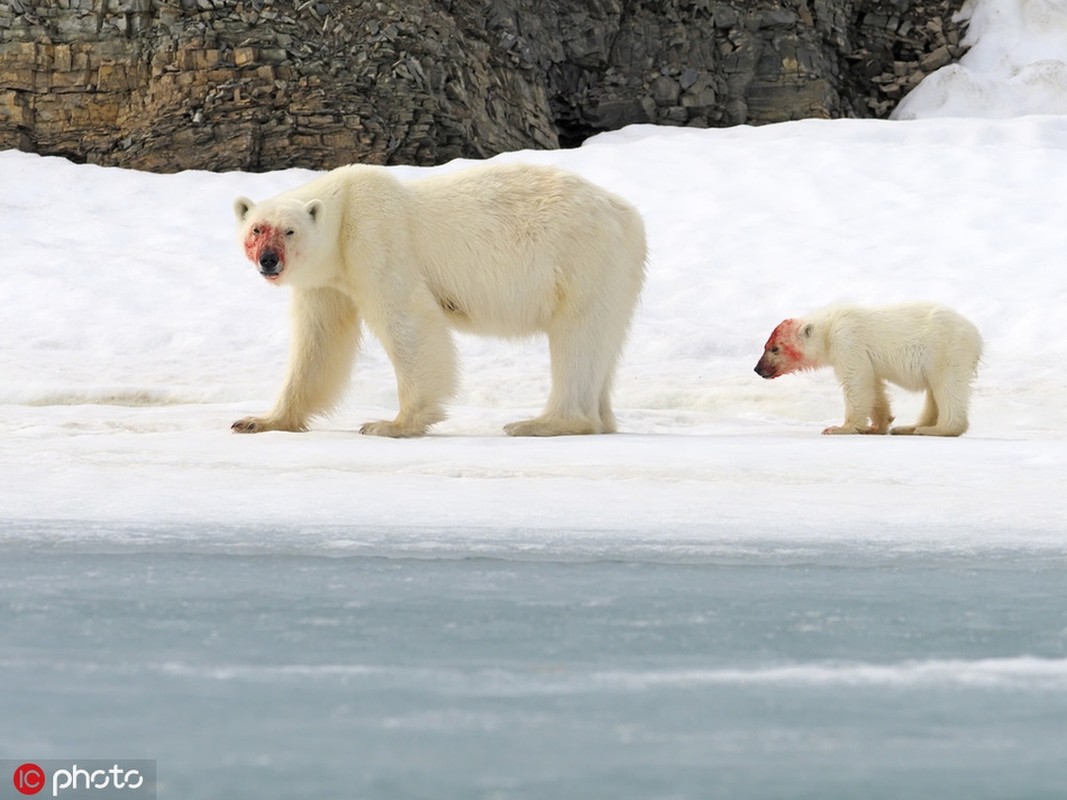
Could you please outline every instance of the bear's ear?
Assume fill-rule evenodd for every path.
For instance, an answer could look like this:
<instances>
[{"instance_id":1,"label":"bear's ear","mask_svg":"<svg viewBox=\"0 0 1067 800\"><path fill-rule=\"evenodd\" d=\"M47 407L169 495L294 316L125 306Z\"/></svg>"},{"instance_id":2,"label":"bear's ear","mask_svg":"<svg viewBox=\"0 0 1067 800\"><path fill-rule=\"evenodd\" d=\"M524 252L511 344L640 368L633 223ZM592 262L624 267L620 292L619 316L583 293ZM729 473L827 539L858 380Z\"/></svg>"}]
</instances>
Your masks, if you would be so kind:
<instances>
[{"instance_id":1,"label":"bear's ear","mask_svg":"<svg viewBox=\"0 0 1067 800\"><path fill-rule=\"evenodd\" d=\"M318 222L322 213L324 208L324 203L320 200L317 199L307 202L304 207L305 211L311 218L313 222Z\"/></svg>"},{"instance_id":2,"label":"bear's ear","mask_svg":"<svg viewBox=\"0 0 1067 800\"><path fill-rule=\"evenodd\" d=\"M254 207L254 203L247 198L242 196L237 198L234 202L233 208L238 222L244 222L250 210Z\"/></svg>"},{"instance_id":3,"label":"bear's ear","mask_svg":"<svg viewBox=\"0 0 1067 800\"><path fill-rule=\"evenodd\" d=\"M811 338L814 330L814 325L811 323L807 323L802 329L801 333L804 338Z\"/></svg>"}]
</instances>

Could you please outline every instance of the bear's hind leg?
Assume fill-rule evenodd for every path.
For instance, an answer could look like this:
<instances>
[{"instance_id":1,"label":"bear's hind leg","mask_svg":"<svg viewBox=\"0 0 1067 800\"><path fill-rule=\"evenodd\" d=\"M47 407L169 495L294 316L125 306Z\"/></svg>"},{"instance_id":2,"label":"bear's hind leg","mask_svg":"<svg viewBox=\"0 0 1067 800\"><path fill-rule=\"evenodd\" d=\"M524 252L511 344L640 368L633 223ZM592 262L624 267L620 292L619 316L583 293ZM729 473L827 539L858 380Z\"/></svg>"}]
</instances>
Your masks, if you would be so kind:
<instances>
[{"instance_id":1,"label":"bear's hind leg","mask_svg":"<svg viewBox=\"0 0 1067 800\"><path fill-rule=\"evenodd\" d=\"M614 381L614 367L601 388L599 407L599 411L601 427L601 433L607 434L617 432L617 422L612 408L611 397Z\"/></svg>"},{"instance_id":2,"label":"bear's hind leg","mask_svg":"<svg viewBox=\"0 0 1067 800\"><path fill-rule=\"evenodd\" d=\"M931 387L928 396L932 396L931 402L935 405L937 413L934 421L929 421L925 409L919 424L913 430L914 435L956 437L966 432L968 428L968 408L971 389L969 379L953 380L949 375L939 385Z\"/></svg>"},{"instance_id":3,"label":"bear's hind leg","mask_svg":"<svg viewBox=\"0 0 1067 800\"><path fill-rule=\"evenodd\" d=\"M899 426L891 428L891 434L896 435L916 435L918 428L928 428L936 425L939 413L938 410L938 405L932 391L928 389L925 396L924 406L918 421L915 425Z\"/></svg>"},{"instance_id":4,"label":"bear's hind leg","mask_svg":"<svg viewBox=\"0 0 1067 800\"><path fill-rule=\"evenodd\" d=\"M584 315L571 311L555 321L548 334L552 375L552 388L544 412L536 418L507 424L503 430L510 436L546 436L595 434L613 432L615 420L610 405L610 392L615 363L625 335L625 326L619 331L597 327L593 322L599 316L588 309Z\"/></svg>"},{"instance_id":5,"label":"bear's hind leg","mask_svg":"<svg viewBox=\"0 0 1067 800\"><path fill-rule=\"evenodd\" d=\"M244 418L233 423L231 429L238 433L255 433L273 430L306 431L311 417L328 411L340 397L348 381L354 356L360 342L360 317L357 309L348 297L333 289L295 290L291 302L292 332L291 337L288 374L285 385L272 410L267 416Z\"/></svg>"}]
</instances>

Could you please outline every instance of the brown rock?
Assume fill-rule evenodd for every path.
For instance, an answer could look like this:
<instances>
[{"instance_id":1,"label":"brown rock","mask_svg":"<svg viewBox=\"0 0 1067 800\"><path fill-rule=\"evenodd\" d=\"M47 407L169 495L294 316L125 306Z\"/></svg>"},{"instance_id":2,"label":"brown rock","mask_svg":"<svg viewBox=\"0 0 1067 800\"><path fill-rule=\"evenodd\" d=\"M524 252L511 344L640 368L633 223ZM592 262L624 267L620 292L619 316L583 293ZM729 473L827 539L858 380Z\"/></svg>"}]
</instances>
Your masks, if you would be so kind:
<instances>
[{"instance_id":1,"label":"brown rock","mask_svg":"<svg viewBox=\"0 0 1067 800\"><path fill-rule=\"evenodd\" d=\"M884 116L920 77L959 56L960 33L949 0L670 0L655 4L575 0L349 0L334 3L312 0L0 0L0 144L97 163L166 171L189 168L262 170L294 166L325 168L352 161L428 164L530 147L547 148L576 144L591 134L636 122L694 126L765 123L802 117Z\"/></svg>"}]
</instances>

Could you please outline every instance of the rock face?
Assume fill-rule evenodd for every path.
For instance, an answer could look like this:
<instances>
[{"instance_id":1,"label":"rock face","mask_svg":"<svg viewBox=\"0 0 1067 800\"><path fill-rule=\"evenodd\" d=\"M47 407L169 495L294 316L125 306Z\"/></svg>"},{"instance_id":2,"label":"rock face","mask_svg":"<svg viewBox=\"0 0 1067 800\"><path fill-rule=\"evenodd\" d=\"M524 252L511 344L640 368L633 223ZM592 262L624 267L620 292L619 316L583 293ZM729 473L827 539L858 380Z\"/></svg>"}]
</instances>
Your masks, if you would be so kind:
<instances>
[{"instance_id":1,"label":"rock face","mask_svg":"<svg viewBox=\"0 0 1067 800\"><path fill-rule=\"evenodd\" d=\"M927 73L959 57L961 30L951 18L958 4L947 0L362 0L0 0L0 145L87 162L162 171L192 168L262 170L293 166L327 168L350 162L433 165L457 157L484 157L507 150L575 145L596 132L641 122L704 127L764 123L810 117L886 117L898 99Z\"/></svg>"}]
</instances>

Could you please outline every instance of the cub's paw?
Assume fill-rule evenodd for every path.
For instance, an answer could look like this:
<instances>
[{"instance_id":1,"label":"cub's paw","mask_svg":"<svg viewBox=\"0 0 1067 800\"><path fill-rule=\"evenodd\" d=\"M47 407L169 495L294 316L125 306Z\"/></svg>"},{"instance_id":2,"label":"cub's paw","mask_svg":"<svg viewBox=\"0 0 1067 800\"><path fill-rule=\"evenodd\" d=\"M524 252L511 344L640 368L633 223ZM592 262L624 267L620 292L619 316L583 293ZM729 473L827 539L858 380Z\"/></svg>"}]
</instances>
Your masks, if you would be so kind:
<instances>
[{"instance_id":1,"label":"cub's paw","mask_svg":"<svg viewBox=\"0 0 1067 800\"><path fill-rule=\"evenodd\" d=\"M884 420L872 419L871 425L866 428L864 432L868 434L874 434L881 435L889 433L891 423L893 422L894 417L889 417Z\"/></svg>"},{"instance_id":2,"label":"cub's paw","mask_svg":"<svg viewBox=\"0 0 1067 800\"><path fill-rule=\"evenodd\" d=\"M890 433L892 435L914 435L916 432L916 426L913 425L909 426L898 426L891 428Z\"/></svg>"}]
</instances>

